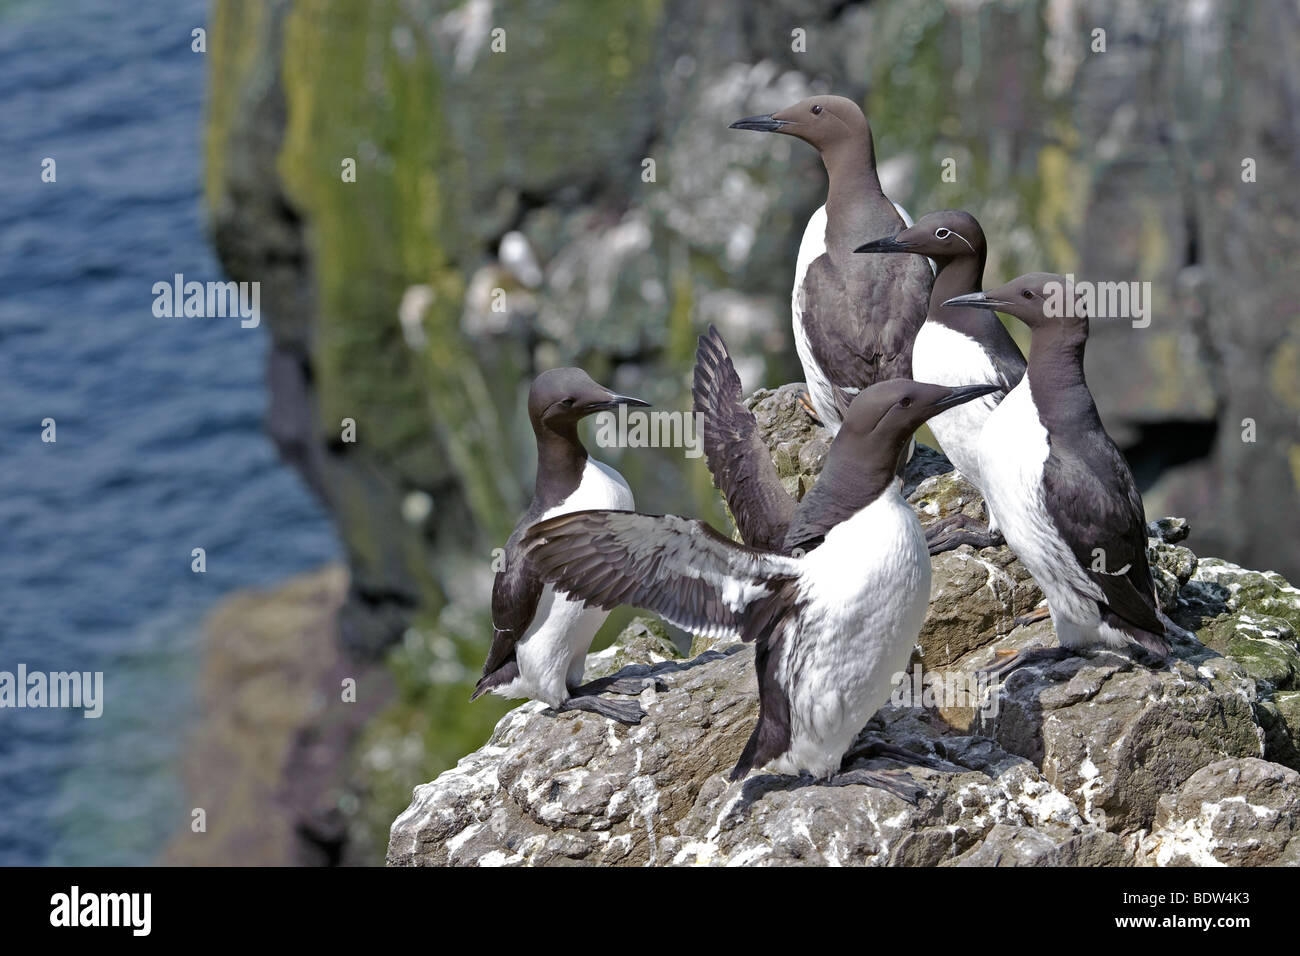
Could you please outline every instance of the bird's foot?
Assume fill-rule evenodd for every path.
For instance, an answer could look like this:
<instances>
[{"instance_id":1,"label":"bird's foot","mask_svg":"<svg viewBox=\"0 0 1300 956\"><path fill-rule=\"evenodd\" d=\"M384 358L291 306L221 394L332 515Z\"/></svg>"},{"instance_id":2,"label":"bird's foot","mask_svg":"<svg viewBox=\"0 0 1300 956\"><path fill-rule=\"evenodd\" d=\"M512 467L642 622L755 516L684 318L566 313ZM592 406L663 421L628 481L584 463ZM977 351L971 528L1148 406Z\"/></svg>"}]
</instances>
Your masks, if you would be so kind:
<instances>
[{"instance_id":1,"label":"bird's foot","mask_svg":"<svg viewBox=\"0 0 1300 956\"><path fill-rule=\"evenodd\" d=\"M996 547L1006 543L1001 533L990 529L964 514L956 513L931 526L926 532L926 542L931 556L957 548L964 544L969 544L977 550L987 547Z\"/></svg>"},{"instance_id":2,"label":"bird's foot","mask_svg":"<svg viewBox=\"0 0 1300 956\"><path fill-rule=\"evenodd\" d=\"M912 776L904 771L894 770L876 771L860 769L835 773L825 781L828 786L846 786L861 785L883 790L915 806L927 792Z\"/></svg>"},{"instance_id":3,"label":"bird's foot","mask_svg":"<svg viewBox=\"0 0 1300 956\"><path fill-rule=\"evenodd\" d=\"M556 709L561 712L576 710L587 711L617 722L629 725L637 725L645 718L646 713L635 700L612 701L595 695L584 695L570 697Z\"/></svg>"},{"instance_id":4,"label":"bird's foot","mask_svg":"<svg viewBox=\"0 0 1300 956\"><path fill-rule=\"evenodd\" d=\"M1002 650L994 653L1002 660L987 668L982 669L977 673L989 680L1004 680L1011 672L1028 665L1052 663L1072 657L1074 652L1066 648L1033 646L1017 651Z\"/></svg>"},{"instance_id":5,"label":"bird's foot","mask_svg":"<svg viewBox=\"0 0 1300 956\"><path fill-rule=\"evenodd\" d=\"M947 772L962 772L965 768L933 756L917 753L883 741L874 740L866 743L859 747L851 750L845 755L843 762L847 763L857 759L879 757L895 760L901 763L920 766L935 770Z\"/></svg>"},{"instance_id":6,"label":"bird's foot","mask_svg":"<svg viewBox=\"0 0 1300 956\"><path fill-rule=\"evenodd\" d=\"M630 696L639 696L645 689L652 688L658 692L665 692L669 687L661 678L649 676L641 677L608 677L596 679L572 689L570 693L575 696L608 693Z\"/></svg>"},{"instance_id":7,"label":"bird's foot","mask_svg":"<svg viewBox=\"0 0 1300 956\"><path fill-rule=\"evenodd\" d=\"M1024 615L1018 616L1013 620L1013 627L1028 626L1032 624L1037 623L1050 617L1050 609L1046 604L1031 611Z\"/></svg>"},{"instance_id":8,"label":"bird's foot","mask_svg":"<svg viewBox=\"0 0 1300 956\"><path fill-rule=\"evenodd\" d=\"M810 394L806 389L800 391L797 397L797 402L804 410L817 426L824 426L824 422L820 418L812 404Z\"/></svg>"}]
</instances>

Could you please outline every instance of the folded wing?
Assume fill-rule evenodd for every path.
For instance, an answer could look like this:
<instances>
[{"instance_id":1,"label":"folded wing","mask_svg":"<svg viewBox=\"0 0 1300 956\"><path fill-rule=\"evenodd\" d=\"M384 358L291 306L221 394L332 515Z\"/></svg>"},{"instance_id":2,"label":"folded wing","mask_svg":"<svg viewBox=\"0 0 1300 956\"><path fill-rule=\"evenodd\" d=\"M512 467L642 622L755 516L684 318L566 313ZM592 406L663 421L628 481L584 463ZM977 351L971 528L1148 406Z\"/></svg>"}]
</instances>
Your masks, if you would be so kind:
<instances>
[{"instance_id":1,"label":"folded wing","mask_svg":"<svg viewBox=\"0 0 1300 956\"><path fill-rule=\"evenodd\" d=\"M1108 440L1098 441L1084 456L1054 447L1043 476L1049 509L1064 539L1092 581L1098 585L1104 596L1102 617L1154 653L1167 655L1169 646L1160 616L1147 556L1144 509L1131 473L1119 450Z\"/></svg>"}]
</instances>

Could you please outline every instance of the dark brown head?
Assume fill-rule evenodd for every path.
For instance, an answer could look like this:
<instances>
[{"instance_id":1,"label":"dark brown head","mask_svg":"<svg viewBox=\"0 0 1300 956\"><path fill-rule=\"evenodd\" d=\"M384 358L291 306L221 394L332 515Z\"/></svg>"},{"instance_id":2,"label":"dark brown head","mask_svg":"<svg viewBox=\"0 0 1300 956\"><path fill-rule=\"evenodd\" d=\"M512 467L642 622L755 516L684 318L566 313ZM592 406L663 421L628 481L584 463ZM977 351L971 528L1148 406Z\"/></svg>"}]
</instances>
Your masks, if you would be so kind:
<instances>
[{"instance_id":1,"label":"dark brown head","mask_svg":"<svg viewBox=\"0 0 1300 956\"><path fill-rule=\"evenodd\" d=\"M876 383L861 392L853 399L831 449L842 445L845 452L875 467L886 467L892 471L912 435L926 420L951 408L997 390L1000 386L996 384L951 387L919 382L908 379L895 379Z\"/></svg>"},{"instance_id":2,"label":"dark brown head","mask_svg":"<svg viewBox=\"0 0 1300 956\"><path fill-rule=\"evenodd\" d=\"M957 209L928 213L910 227L891 237L879 238L857 247L854 251L858 253L909 253L926 256L939 261L965 256L973 256L982 260L986 253L985 237L979 224L971 214Z\"/></svg>"},{"instance_id":3,"label":"dark brown head","mask_svg":"<svg viewBox=\"0 0 1300 956\"><path fill-rule=\"evenodd\" d=\"M1043 273L1031 273L1019 277L996 289L959 296L945 301L944 306L962 306L994 310L1017 318L1033 331L1062 328L1087 335L1087 318L1077 297L1074 286L1062 275Z\"/></svg>"},{"instance_id":4,"label":"dark brown head","mask_svg":"<svg viewBox=\"0 0 1300 956\"><path fill-rule=\"evenodd\" d=\"M897 480L899 467L910 437L924 421L946 410L999 389L997 384L949 387L898 379L876 383L856 395L830 448L821 476L799 505L783 544L786 553L814 548L831 528L878 498Z\"/></svg>"},{"instance_id":5,"label":"dark brown head","mask_svg":"<svg viewBox=\"0 0 1300 956\"><path fill-rule=\"evenodd\" d=\"M824 152L841 143L866 140L870 144L870 127L862 109L851 99L833 95L818 95L803 100L776 113L747 117L731 124L729 128L781 133L798 137Z\"/></svg>"},{"instance_id":6,"label":"dark brown head","mask_svg":"<svg viewBox=\"0 0 1300 956\"><path fill-rule=\"evenodd\" d=\"M543 428L560 433L575 431L577 423L583 418L596 412L613 409L621 404L633 406L648 406L648 402L615 393L597 383L581 368L567 367L544 371L535 378L529 392L528 411L535 432L540 433Z\"/></svg>"}]
</instances>

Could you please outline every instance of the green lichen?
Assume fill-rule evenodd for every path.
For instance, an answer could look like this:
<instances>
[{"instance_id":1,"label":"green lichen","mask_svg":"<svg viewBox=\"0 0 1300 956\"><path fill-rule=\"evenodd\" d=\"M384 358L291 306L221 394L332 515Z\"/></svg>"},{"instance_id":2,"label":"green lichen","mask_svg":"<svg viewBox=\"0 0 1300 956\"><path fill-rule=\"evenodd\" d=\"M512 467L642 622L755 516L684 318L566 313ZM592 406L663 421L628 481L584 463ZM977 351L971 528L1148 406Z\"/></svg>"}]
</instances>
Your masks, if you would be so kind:
<instances>
[{"instance_id":1,"label":"green lichen","mask_svg":"<svg viewBox=\"0 0 1300 956\"><path fill-rule=\"evenodd\" d=\"M1277 618L1245 619L1238 618L1233 624L1232 634L1224 642L1227 655L1238 661L1251 677L1270 688L1286 689L1294 686L1296 676L1300 673L1300 654L1295 647L1295 634ZM1277 634L1285 635L1280 637L1271 636Z\"/></svg>"},{"instance_id":2,"label":"green lichen","mask_svg":"<svg viewBox=\"0 0 1300 956\"><path fill-rule=\"evenodd\" d=\"M1265 758L1300 770L1300 691L1275 692L1270 699L1260 702L1255 709L1265 733Z\"/></svg>"},{"instance_id":3,"label":"green lichen","mask_svg":"<svg viewBox=\"0 0 1300 956\"><path fill-rule=\"evenodd\" d=\"M1228 609L1233 612L1243 612L1258 617L1275 617L1283 619L1293 632L1300 630L1300 591L1275 572L1248 570L1218 558L1204 558L1199 561L1193 580L1200 586L1216 588L1222 595Z\"/></svg>"}]
</instances>

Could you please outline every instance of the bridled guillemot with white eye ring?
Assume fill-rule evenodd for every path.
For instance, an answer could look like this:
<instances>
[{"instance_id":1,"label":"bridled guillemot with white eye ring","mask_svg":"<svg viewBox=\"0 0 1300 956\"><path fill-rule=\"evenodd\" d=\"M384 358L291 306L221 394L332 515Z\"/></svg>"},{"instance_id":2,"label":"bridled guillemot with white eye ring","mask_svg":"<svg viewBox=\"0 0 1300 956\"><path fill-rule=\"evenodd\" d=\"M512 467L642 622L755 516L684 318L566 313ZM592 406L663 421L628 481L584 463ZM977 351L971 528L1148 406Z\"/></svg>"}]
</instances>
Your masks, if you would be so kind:
<instances>
[{"instance_id":1,"label":"bridled guillemot with white eye ring","mask_svg":"<svg viewBox=\"0 0 1300 956\"><path fill-rule=\"evenodd\" d=\"M988 395L932 418L928 424L949 460L973 484L983 492L983 480L979 465L979 436L990 414L1023 377L1026 359L1002 323L988 309L946 305L946 300L981 290L987 250L985 237L977 220L967 212L952 210L930 213L899 234L865 243L854 251L874 254L907 253L930 258L938 264L927 317L916 338L912 355L913 375L920 380L947 385L995 383L1001 387ZM990 507L987 529L962 513L950 516L926 531L932 555L966 544L979 548L1000 545L1004 539L997 529L997 518Z\"/></svg>"}]
</instances>

